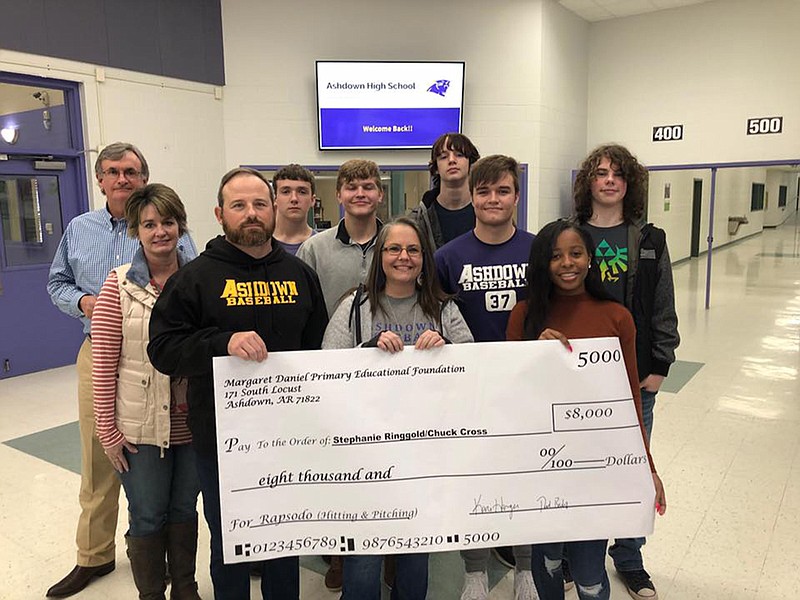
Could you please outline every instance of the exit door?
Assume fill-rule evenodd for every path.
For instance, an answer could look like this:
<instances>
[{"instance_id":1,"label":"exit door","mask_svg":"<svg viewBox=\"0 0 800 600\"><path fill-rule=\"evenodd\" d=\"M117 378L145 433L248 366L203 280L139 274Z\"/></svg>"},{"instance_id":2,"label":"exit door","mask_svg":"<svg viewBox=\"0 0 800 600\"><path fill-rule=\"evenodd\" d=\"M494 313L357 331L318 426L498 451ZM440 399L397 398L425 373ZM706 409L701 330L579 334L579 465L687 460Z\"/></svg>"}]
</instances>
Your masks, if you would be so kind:
<instances>
[{"instance_id":1,"label":"exit door","mask_svg":"<svg viewBox=\"0 0 800 600\"><path fill-rule=\"evenodd\" d=\"M703 179L694 179L693 184L692 216L691 227L690 257L698 257L700 250L700 234L702 207L702 197Z\"/></svg>"},{"instance_id":2,"label":"exit door","mask_svg":"<svg viewBox=\"0 0 800 600\"><path fill-rule=\"evenodd\" d=\"M83 337L81 325L78 320L61 313L52 303L46 290L49 268L66 224L78 213L77 159L57 160L28 157L21 159L10 156L0 163L0 296L0 379L73 363Z\"/></svg>"}]
</instances>

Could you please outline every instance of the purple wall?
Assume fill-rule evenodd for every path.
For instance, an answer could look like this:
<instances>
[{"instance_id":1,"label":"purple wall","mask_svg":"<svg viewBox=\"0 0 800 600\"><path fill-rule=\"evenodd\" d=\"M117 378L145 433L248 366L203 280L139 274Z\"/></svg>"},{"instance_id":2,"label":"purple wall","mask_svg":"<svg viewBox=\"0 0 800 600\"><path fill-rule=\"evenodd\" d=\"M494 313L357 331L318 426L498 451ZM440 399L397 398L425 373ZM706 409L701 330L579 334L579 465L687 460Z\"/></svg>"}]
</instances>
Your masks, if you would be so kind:
<instances>
[{"instance_id":1,"label":"purple wall","mask_svg":"<svg viewBox=\"0 0 800 600\"><path fill-rule=\"evenodd\" d=\"M0 0L3 29L0 39L0 48L165 76L218 85L225 84L221 0L138 0L131 2L120 0ZM264 25L264 34L269 35L269 24Z\"/></svg>"},{"instance_id":2,"label":"purple wall","mask_svg":"<svg viewBox=\"0 0 800 600\"><path fill-rule=\"evenodd\" d=\"M44 152L50 153L55 149L66 149L72 146L70 137L65 105L60 105L49 108L51 120L51 130L44 129L42 113L45 108L0 116L0 129L11 126L16 126L18 130L18 140L14 145L10 145L0 138L0 153L10 152L23 147L26 151L39 149Z\"/></svg>"}]
</instances>

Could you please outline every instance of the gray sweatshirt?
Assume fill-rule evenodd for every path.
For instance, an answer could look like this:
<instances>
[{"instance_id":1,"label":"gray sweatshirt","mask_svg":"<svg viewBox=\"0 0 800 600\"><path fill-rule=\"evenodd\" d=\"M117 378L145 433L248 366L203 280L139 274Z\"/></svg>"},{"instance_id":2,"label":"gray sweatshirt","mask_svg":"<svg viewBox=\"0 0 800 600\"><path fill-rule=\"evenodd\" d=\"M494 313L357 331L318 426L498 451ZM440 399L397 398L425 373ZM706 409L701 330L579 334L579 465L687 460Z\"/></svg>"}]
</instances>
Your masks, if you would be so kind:
<instances>
[{"instance_id":1,"label":"gray sweatshirt","mask_svg":"<svg viewBox=\"0 0 800 600\"><path fill-rule=\"evenodd\" d=\"M302 260L316 271L319 278L329 316L333 313L339 301L346 292L365 280L374 254L374 239L363 247L350 239L342 219L336 227L321 232L305 241L298 250L296 256ZM382 225L378 221L378 231Z\"/></svg>"},{"instance_id":2,"label":"gray sweatshirt","mask_svg":"<svg viewBox=\"0 0 800 600\"><path fill-rule=\"evenodd\" d=\"M451 301L445 304L442 311L442 326L440 330L436 325L435 320L425 315L416 302L416 295L405 299L383 298L387 308L386 312L379 309L373 318L368 301L360 305L361 323L361 336L362 344L370 340L382 331L393 331L401 337L405 346L413 346L420 334L427 329L439 330L443 337L453 343L473 342L473 337L456 304ZM355 296L355 291L343 299L331 318L325 333L322 344L322 349L335 349L352 348L357 346L356 332L351 328L356 324L350 322L350 314Z\"/></svg>"}]
</instances>

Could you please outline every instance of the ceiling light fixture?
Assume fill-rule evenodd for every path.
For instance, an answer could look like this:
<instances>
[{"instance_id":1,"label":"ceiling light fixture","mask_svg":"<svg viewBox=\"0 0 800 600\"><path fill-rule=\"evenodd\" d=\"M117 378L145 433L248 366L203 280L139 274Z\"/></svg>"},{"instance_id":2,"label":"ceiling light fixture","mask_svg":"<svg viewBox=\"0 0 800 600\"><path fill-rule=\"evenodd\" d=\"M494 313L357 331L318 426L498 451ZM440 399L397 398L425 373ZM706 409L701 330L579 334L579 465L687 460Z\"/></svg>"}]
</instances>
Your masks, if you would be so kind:
<instances>
[{"instance_id":1,"label":"ceiling light fixture","mask_svg":"<svg viewBox=\"0 0 800 600\"><path fill-rule=\"evenodd\" d=\"M18 139L19 133L17 127L5 127L0 130L0 137L7 143L12 145L16 143Z\"/></svg>"}]
</instances>

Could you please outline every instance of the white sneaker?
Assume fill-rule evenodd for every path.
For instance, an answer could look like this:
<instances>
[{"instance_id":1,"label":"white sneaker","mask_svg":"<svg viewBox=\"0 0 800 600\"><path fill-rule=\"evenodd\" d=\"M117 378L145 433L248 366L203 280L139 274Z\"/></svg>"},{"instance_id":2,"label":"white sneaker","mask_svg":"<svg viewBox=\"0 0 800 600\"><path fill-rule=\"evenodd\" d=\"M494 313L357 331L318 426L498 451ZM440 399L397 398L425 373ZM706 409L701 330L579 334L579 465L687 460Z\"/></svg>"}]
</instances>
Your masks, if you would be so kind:
<instances>
[{"instance_id":1,"label":"white sneaker","mask_svg":"<svg viewBox=\"0 0 800 600\"><path fill-rule=\"evenodd\" d=\"M487 572L483 571L477 572L466 572L460 600L488 600L489 593L488 578Z\"/></svg>"},{"instance_id":2,"label":"white sneaker","mask_svg":"<svg viewBox=\"0 0 800 600\"><path fill-rule=\"evenodd\" d=\"M514 600L539 600L539 596L535 587L531 571L520 571L515 569L514 574Z\"/></svg>"}]
</instances>

